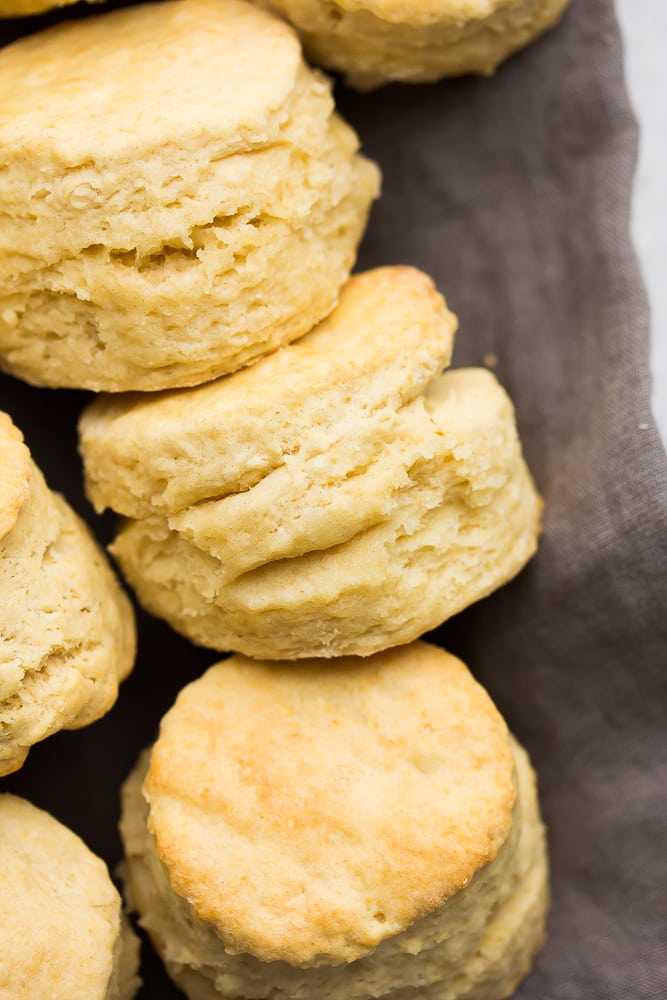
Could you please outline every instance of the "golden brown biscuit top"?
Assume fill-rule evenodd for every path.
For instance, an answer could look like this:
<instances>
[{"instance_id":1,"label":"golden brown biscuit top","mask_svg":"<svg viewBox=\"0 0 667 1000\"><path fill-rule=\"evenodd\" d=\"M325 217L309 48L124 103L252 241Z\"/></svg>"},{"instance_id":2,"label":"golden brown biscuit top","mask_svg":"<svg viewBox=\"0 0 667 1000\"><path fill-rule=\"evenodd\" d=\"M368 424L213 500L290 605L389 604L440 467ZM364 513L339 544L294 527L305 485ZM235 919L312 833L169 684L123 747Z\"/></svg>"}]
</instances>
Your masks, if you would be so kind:
<instances>
[{"instance_id":1,"label":"golden brown biscuit top","mask_svg":"<svg viewBox=\"0 0 667 1000\"><path fill-rule=\"evenodd\" d=\"M0 897L0 995L15 1000L33 1000L37 997L47 997L51 1000L73 1000L76 996L92 1000L105 1000L113 968L114 949L120 930L120 900L105 866L74 833L48 814L20 798L5 794L0 797L0 871L2 878Z\"/></svg>"},{"instance_id":2,"label":"golden brown biscuit top","mask_svg":"<svg viewBox=\"0 0 667 1000\"><path fill-rule=\"evenodd\" d=\"M89 497L100 511L107 505L128 516L146 516L155 510L170 513L199 501L247 490L296 455L328 454L340 439L356 441L361 449L364 430L375 422L391 423L392 413L421 394L449 362L457 322L428 276L411 267L384 267L353 276L343 288L337 308L308 335L243 370L190 390L100 397L87 408L80 422L81 449L84 457ZM381 428L371 435L376 442L381 436Z\"/></svg>"},{"instance_id":3,"label":"golden brown biscuit top","mask_svg":"<svg viewBox=\"0 0 667 1000\"><path fill-rule=\"evenodd\" d=\"M205 143L210 136L230 144L225 153L264 141L267 122L291 92L301 60L299 44L289 26L241 0L174 0L120 10L57 26L18 41L0 53L0 150L28 149L36 156L48 150L64 167L96 162L125 150L155 150L176 140L185 147Z\"/></svg>"},{"instance_id":4,"label":"golden brown biscuit top","mask_svg":"<svg viewBox=\"0 0 667 1000\"><path fill-rule=\"evenodd\" d=\"M20 512L29 495L30 465L30 453L23 441L23 436L6 413L0 411L0 541L13 529Z\"/></svg>"},{"instance_id":5,"label":"golden brown biscuit top","mask_svg":"<svg viewBox=\"0 0 667 1000\"><path fill-rule=\"evenodd\" d=\"M515 796L512 755L506 726L489 698L460 661L436 647L420 642L368 658L274 664L233 656L184 689L164 719L144 787L158 856L167 867L174 890L187 900L197 916L213 925L229 952L248 952L265 961L284 960L296 965L335 964L353 960L440 906L494 858L509 833Z\"/></svg>"}]
</instances>

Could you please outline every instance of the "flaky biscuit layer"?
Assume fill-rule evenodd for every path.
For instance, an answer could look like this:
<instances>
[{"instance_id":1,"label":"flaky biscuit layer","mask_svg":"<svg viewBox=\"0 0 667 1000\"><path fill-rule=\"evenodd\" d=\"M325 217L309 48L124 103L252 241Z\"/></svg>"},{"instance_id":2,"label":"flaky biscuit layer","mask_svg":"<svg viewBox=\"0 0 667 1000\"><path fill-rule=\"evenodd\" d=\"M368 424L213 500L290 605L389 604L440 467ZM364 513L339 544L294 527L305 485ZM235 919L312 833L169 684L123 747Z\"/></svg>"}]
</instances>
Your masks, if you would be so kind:
<instances>
[{"instance_id":1,"label":"flaky biscuit layer","mask_svg":"<svg viewBox=\"0 0 667 1000\"><path fill-rule=\"evenodd\" d=\"M334 112L329 83L305 67L293 32L281 21L239 0L186 0L136 7L72 23L24 39L0 53L0 364L7 370L37 384L117 391L198 384L232 370L306 332L335 305L339 288L348 276L379 180L377 168L358 154L358 137Z\"/></svg>"},{"instance_id":2,"label":"flaky biscuit layer","mask_svg":"<svg viewBox=\"0 0 667 1000\"><path fill-rule=\"evenodd\" d=\"M49 490L36 466L27 458L30 484L10 531L0 541L0 775L20 768L32 744L63 728L79 728L101 717L115 703L119 683L132 669L135 650L134 616L129 601L120 588L104 556L85 525L61 497ZM5 455L0 449L0 478L4 477Z\"/></svg>"},{"instance_id":3,"label":"flaky biscuit layer","mask_svg":"<svg viewBox=\"0 0 667 1000\"><path fill-rule=\"evenodd\" d=\"M202 387L147 399L135 396L96 400L83 415L80 427L87 491L99 511L107 505L129 517L112 550L144 605L200 644L271 658L369 654L415 638L515 575L535 550L542 507L521 454L511 403L492 375L479 369L439 374L449 360L456 322L426 276L409 268L386 268L353 277L343 290L338 308L307 337L244 371Z\"/></svg>"}]
</instances>

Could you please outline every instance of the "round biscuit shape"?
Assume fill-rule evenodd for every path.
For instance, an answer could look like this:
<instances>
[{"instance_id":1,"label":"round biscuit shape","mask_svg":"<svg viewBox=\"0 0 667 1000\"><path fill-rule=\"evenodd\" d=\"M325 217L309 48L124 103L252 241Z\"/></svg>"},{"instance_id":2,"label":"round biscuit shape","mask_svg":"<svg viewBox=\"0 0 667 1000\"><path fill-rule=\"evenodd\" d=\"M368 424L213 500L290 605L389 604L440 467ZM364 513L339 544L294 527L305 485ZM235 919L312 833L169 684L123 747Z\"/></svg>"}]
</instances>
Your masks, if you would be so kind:
<instances>
[{"instance_id":1,"label":"round biscuit shape","mask_svg":"<svg viewBox=\"0 0 667 1000\"><path fill-rule=\"evenodd\" d=\"M0 896L0 999L5 1000L34 1000L38 997L61 1000L84 997L88 1000L131 1000L138 988L139 943L122 914L120 897L111 881L106 865L72 832L47 813L15 795L0 795L0 870L2 874L2 892Z\"/></svg>"},{"instance_id":2,"label":"round biscuit shape","mask_svg":"<svg viewBox=\"0 0 667 1000\"><path fill-rule=\"evenodd\" d=\"M490 75L503 60L553 26L570 0L437 0L416 4L407 0L267 0L265 5L286 17L299 32L308 55L314 62L343 73L348 83L360 90L368 90L393 81L420 83L471 73Z\"/></svg>"},{"instance_id":3,"label":"round biscuit shape","mask_svg":"<svg viewBox=\"0 0 667 1000\"><path fill-rule=\"evenodd\" d=\"M533 778L525 753L512 741L500 716L461 662L435 647L420 642L358 662L352 659L304 664L255 662L235 655L184 689L162 723L158 741L126 783L121 828L127 856L126 879L130 897L177 982L192 997L379 997L396 993L405 998L503 998L525 973L542 938L546 900L546 855Z\"/></svg>"},{"instance_id":4,"label":"round biscuit shape","mask_svg":"<svg viewBox=\"0 0 667 1000\"><path fill-rule=\"evenodd\" d=\"M13 500L6 506L7 488L3 488L0 522L13 521L0 542L0 776L20 768L31 746L59 729L83 727L105 714L116 700L119 683L131 672L136 642L133 610L90 531L60 496L49 491L38 468L32 462L20 434L6 414L0 413L0 481L8 485Z\"/></svg>"},{"instance_id":5,"label":"round biscuit shape","mask_svg":"<svg viewBox=\"0 0 667 1000\"><path fill-rule=\"evenodd\" d=\"M146 390L197 384L236 369L306 332L330 311L350 270L380 177L376 167L359 155L357 135L335 114L329 82L305 66L295 34L282 21L240 0L170 0L157 5L141 5L62 25L20 40L0 52L0 336L0 366L35 384L109 391Z\"/></svg>"},{"instance_id":6,"label":"round biscuit shape","mask_svg":"<svg viewBox=\"0 0 667 1000\"><path fill-rule=\"evenodd\" d=\"M111 548L144 606L199 644L267 659L367 654L412 640L515 575L535 551L542 506L522 457L511 403L492 375L479 369L439 374L449 361L456 321L426 276L410 268L385 268L352 277L343 290L338 308L310 334L246 370L196 389L145 397L98 398L83 414L79 431L88 494L98 511L107 506L129 517Z\"/></svg>"}]
</instances>

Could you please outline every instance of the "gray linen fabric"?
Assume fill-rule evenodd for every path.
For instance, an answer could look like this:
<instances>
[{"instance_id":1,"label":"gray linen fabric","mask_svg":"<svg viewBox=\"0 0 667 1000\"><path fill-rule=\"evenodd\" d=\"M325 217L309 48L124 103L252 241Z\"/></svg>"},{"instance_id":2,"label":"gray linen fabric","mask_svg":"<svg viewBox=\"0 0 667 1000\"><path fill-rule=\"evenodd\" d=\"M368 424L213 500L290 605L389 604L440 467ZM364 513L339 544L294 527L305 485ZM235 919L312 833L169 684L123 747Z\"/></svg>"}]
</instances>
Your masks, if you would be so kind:
<instances>
[{"instance_id":1,"label":"gray linen fabric","mask_svg":"<svg viewBox=\"0 0 667 1000\"><path fill-rule=\"evenodd\" d=\"M383 263L414 263L432 274L461 319L454 365L479 364L493 354L498 375L514 399L527 455L546 503L544 535L538 557L515 582L438 630L432 637L463 656L491 694L536 762L551 845L553 902L547 945L517 996L521 1000L657 1000L667 997L667 742L665 738L667 698L667 466L648 408L647 308L628 234L629 201L637 134L624 89L621 48L611 0L576 0L559 28L506 64L492 80L467 79L428 87L390 87L362 97L339 88L340 107L359 129L365 148L382 163L386 181L361 254L360 268ZM2 785L34 800L70 824L114 865L120 853L115 831L118 786L180 686L215 660L142 614L139 662L111 716L84 732L59 735L33 751L25 768ZM73 426L84 395L35 390L0 376L0 406L14 415L53 485L63 489L103 536L109 523L93 519L82 497ZM176 996L155 959L147 957L143 1000Z\"/></svg>"},{"instance_id":2,"label":"gray linen fabric","mask_svg":"<svg viewBox=\"0 0 667 1000\"><path fill-rule=\"evenodd\" d=\"M437 631L438 641L463 655L534 756L551 837L553 904L548 945L518 996L523 1000L655 1000L667 993L667 465L649 410L647 308L628 234L630 188L636 153L636 131L624 88L620 39L611 4L605 0L576 0L559 29L508 63L493 79L382 93L341 102L385 170L384 197L375 214L361 264L408 260L432 272L462 322L453 363L478 365L486 353L497 357L496 371L515 401L526 454L547 504L540 555L515 583Z\"/></svg>"}]
</instances>

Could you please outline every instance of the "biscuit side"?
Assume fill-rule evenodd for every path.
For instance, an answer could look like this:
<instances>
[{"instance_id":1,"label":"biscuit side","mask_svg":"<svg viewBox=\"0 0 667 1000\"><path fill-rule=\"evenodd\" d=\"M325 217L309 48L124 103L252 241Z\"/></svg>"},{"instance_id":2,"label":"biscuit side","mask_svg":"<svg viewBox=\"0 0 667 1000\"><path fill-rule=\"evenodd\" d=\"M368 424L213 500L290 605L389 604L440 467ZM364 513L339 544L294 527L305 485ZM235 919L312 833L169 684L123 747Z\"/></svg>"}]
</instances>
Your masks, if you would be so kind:
<instances>
[{"instance_id":1,"label":"biscuit side","mask_svg":"<svg viewBox=\"0 0 667 1000\"><path fill-rule=\"evenodd\" d=\"M88 529L61 497L49 491L40 472L33 464L31 474L31 494L10 534L0 541L0 592L2 612L0 627L3 639L0 663L0 773L8 773L21 766L31 746L57 730L84 726L105 714L116 700L119 683L132 669L136 642L133 609Z\"/></svg>"},{"instance_id":2,"label":"biscuit side","mask_svg":"<svg viewBox=\"0 0 667 1000\"><path fill-rule=\"evenodd\" d=\"M282 14L296 27L311 61L343 73L351 86L363 91L394 81L413 83L432 82L447 77L474 73L489 75L507 58L556 24L570 0L497 0L493 3L466 3L464 8L458 0L444 0L416 5L400 0L346 0L271 0L264 5Z\"/></svg>"}]
</instances>

